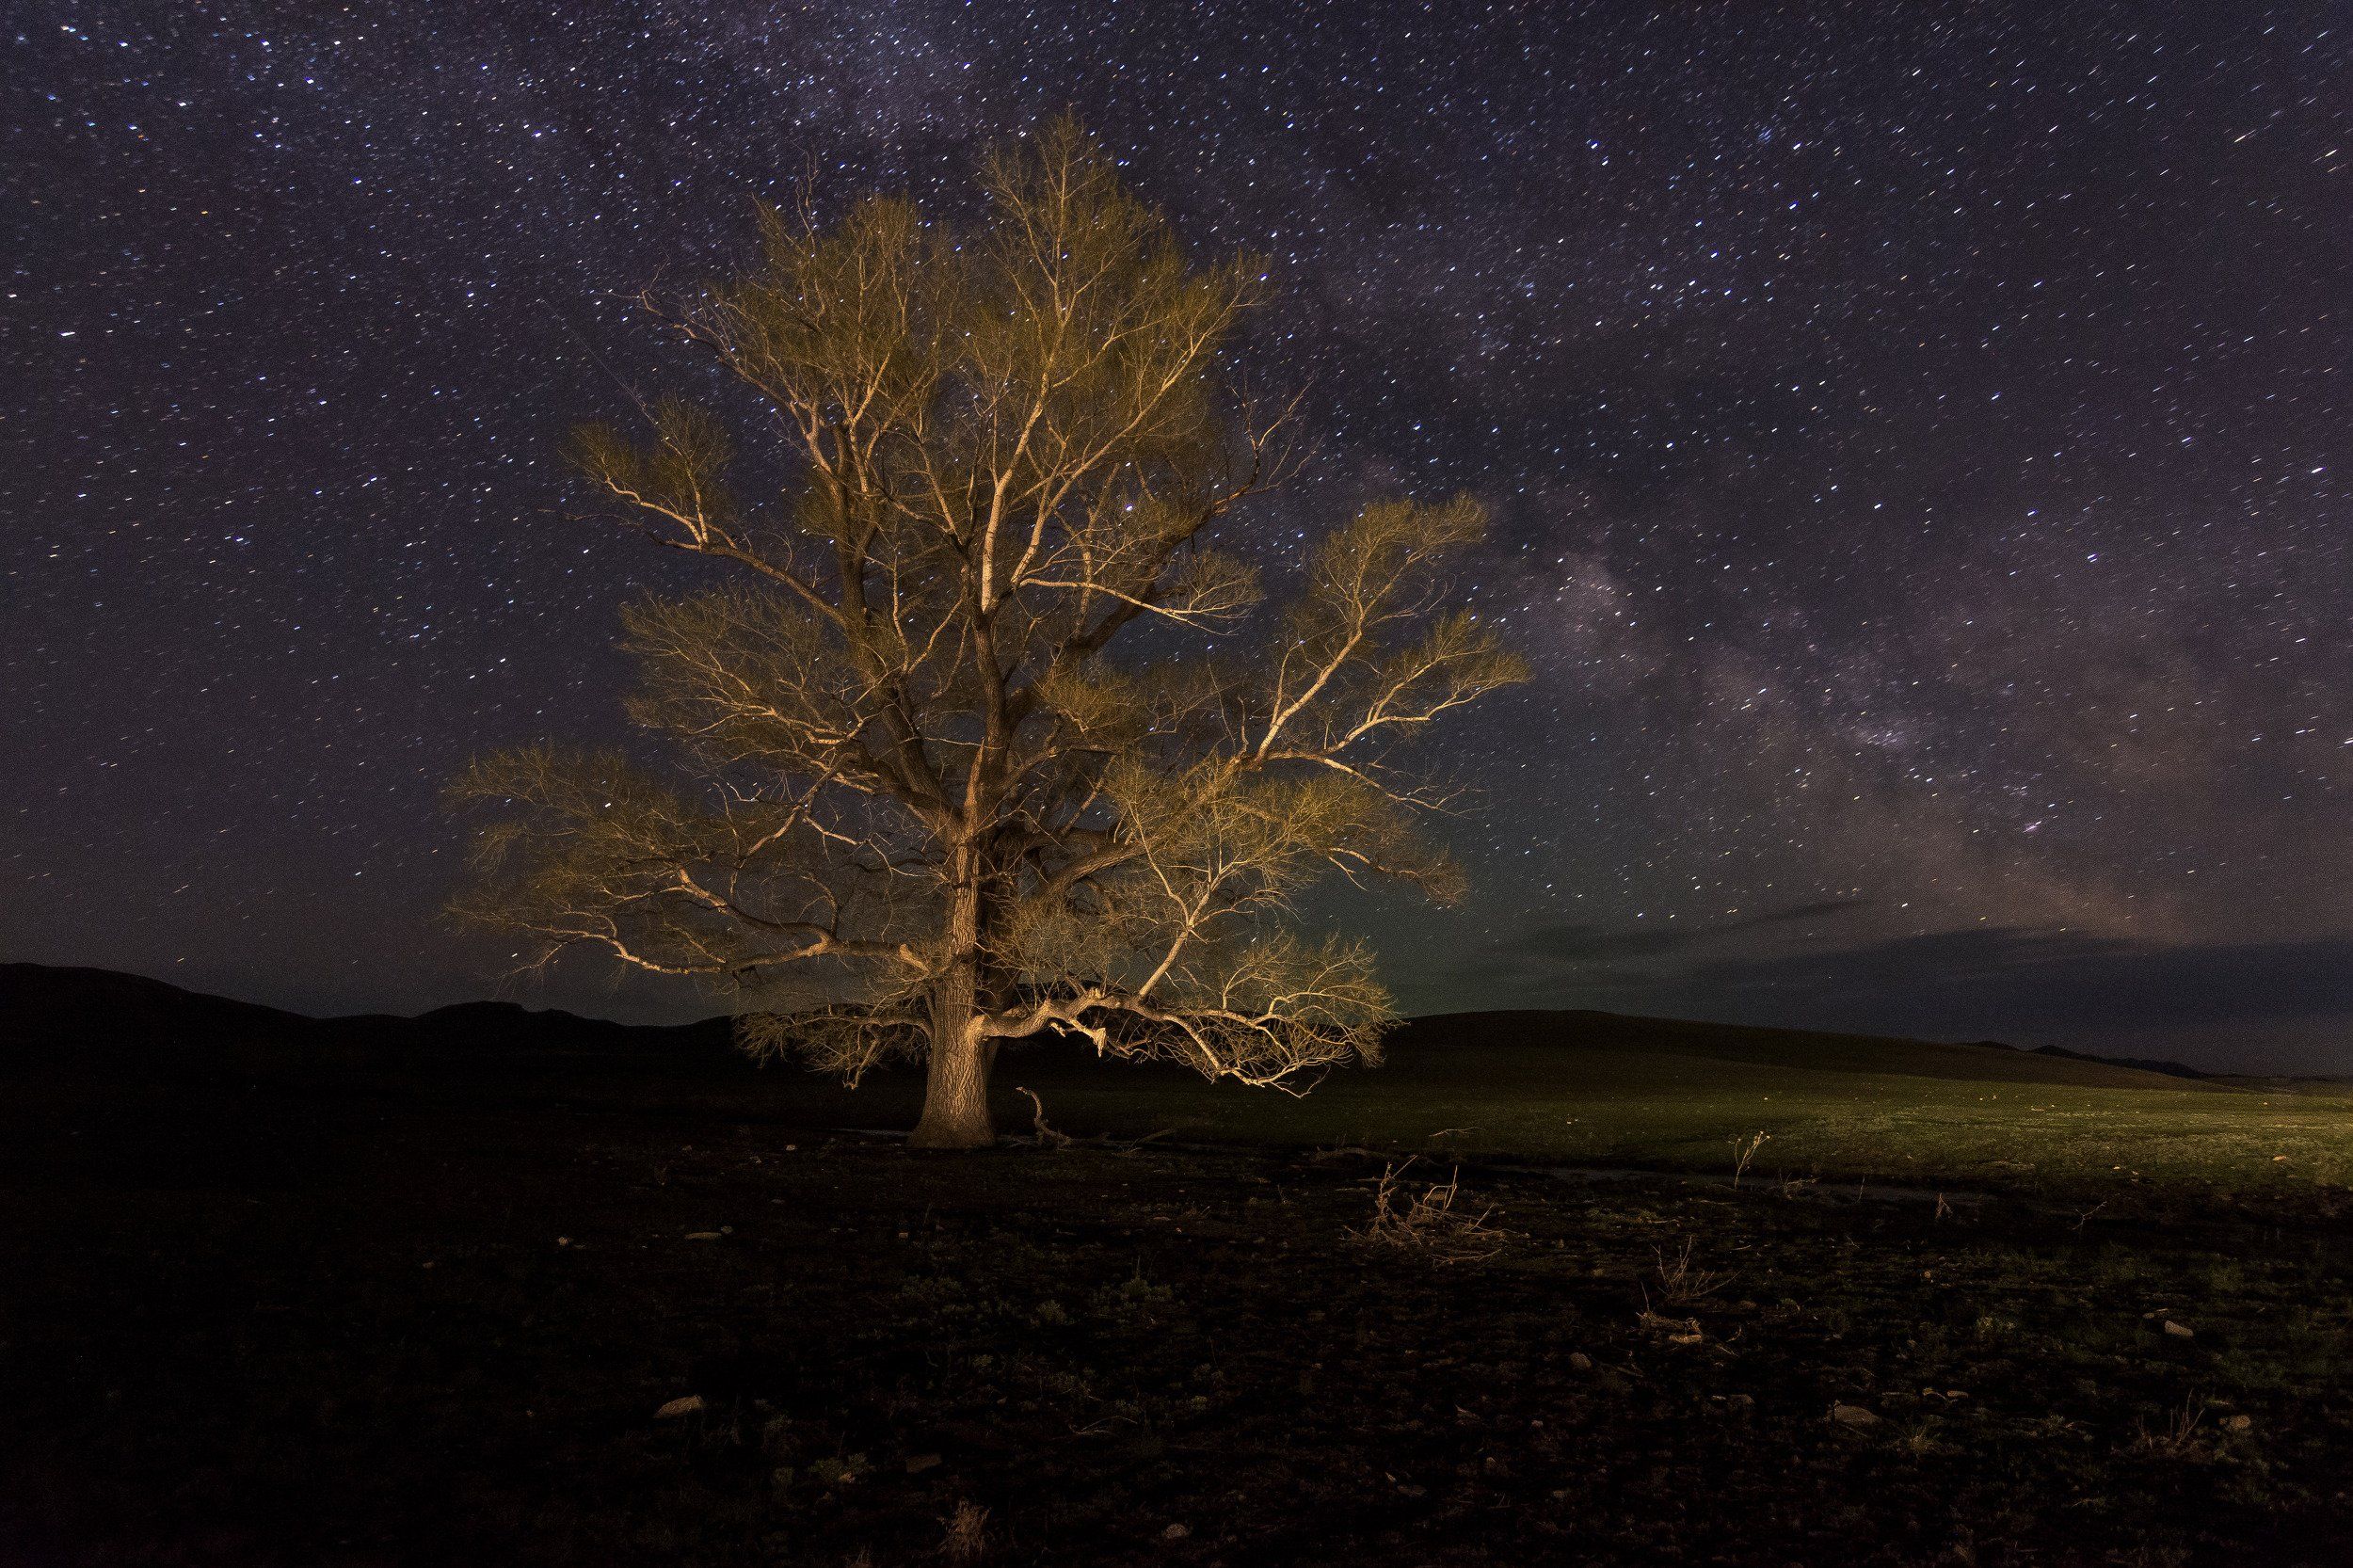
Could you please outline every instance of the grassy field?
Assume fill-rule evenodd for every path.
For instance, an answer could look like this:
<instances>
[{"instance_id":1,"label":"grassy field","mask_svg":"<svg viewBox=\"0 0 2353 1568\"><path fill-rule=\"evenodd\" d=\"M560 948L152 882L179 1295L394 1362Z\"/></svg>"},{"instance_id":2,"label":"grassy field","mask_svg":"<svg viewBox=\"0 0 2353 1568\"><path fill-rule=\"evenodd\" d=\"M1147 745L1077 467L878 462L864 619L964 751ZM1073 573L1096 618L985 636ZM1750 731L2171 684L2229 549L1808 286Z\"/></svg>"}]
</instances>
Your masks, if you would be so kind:
<instances>
[{"instance_id":1,"label":"grassy field","mask_svg":"<svg viewBox=\"0 0 2353 1568\"><path fill-rule=\"evenodd\" d=\"M1334 1073L1303 1097L1204 1082L1190 1073L1104 1064L1054 1046L1009 1053L1000 1064L995 1099L1001 1128L1027 1134L1034 1110L1017 1086L1035 1091L1052 1126L1065 1132L1294 1147L1348 1145L1386 1152L1729 1174L1742 1146L1762 1133L1746 1168L1753 1180L1811 1179L2043 1193L2054 1201L2129 1203L2151 1188L2224 1201L2290 1199L2330 1205L2353 1192L2353 1083L2257 1084L2194 1079L1998 1048L1564 1013L1498 1013L1428 1019L1399 1031L1381 1067ZM771 1067L752 1080L749 1099L727 1099L799 1125L888 1128L911 1126L919 1103L912 1075L882 1076L853 1095L789 1067Z\"/></svg>"},{"instance_id":2,"label":"grassy field","mask_svg":"<svg viewBox=\"0 0 2353 1568\"><path fill-rule=\"evenodd\" d=\"M2244 1087L2006 1049L1572 1015L1497 1015L1443 1019L1404 1032L1382 1069L1337 1075L1299 1105L1275 1105L1263 1096L1158 1085L1150 1096L1125 1089L1112 1078L1056 1075L1069 1119L1132 1131L1153 1122L1219 1138L1454 1149L1551 1160L1725 1171L1736 1161L1735 1145L1765 1132L1749 1168L1754 1175L2043 1190L2071 1198L2121 1185L2184 1184L2220 1193L2341 1192L2353 1183L2353 1088Z\"/></svg>"},{"instance_id":3,"label":"grassy field","mask_svg":"<svg viewBox=\"0 0 2353 1568\"><path fill-rule=\"evenodd\" d=\"M798 1072L542 1055L433 1074L278 1072L245 1080L0 1084L0 1562L11 1568L527 1563L892 1568L919 1564L1454 1565L1715 1563L2169 1567L2341 1563L2353 1470L2353 1241L2343 1203L2348 1102L2340 1095L2217 1085L2002 1051L1552 1016L1455 1020L1409 1032L1379 1072L1339 1075L1299 1102L1033 1054L1004 1064L1007 1130L1028 1128L1027 1083L1068 1132L1174 1136L931 1157L835 1128L905 1125L913 1084L888 1079L851 1096ZM1384 1174L1414 1153L1393 1216L1461 1164L1451 1202L1401 1231L1380 1224ZM1556 1179L1538 1161L1635 1167L1624 1179ZM1865 1202L1861 1176L1924 1189L1918 1201ZM1769 1131L1737 1190L1730 1141Z\"/></svg>"}]
</instances>

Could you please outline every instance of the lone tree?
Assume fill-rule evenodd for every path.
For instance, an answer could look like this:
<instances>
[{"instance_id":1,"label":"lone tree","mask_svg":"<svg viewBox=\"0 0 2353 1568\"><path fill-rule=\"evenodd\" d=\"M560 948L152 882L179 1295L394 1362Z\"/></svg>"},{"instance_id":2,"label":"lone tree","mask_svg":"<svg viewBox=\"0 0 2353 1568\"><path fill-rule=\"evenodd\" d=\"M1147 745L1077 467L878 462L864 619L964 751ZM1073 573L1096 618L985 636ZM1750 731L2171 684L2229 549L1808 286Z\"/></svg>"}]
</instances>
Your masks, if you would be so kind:
<instances>
[{"instance_id":1,"label":"lone tree","mask_svg":"<svg viewBox=\"0 0 2353 1568\"><path fill-rule=\"evenodd\" d=\"M730 486L743 468L721 415L686 401L653 406L640 440L600 425L578 432L573 456L598 493L654 541L727 568L705 593L640 602L624 620L643 678L629 712L682 763L668 782L616 756L528 748L478 760L454 792L501 808L479 840L479 876L458 910L523 938L536 964L583 945L658 974L710 977L734 988L740 1038L754 1052L798 1050L850 1080L892 1054L928 1063L917 1147L973 1147L992 1140L986 1080L1001 1044L1042 1034L1080 1037L1107 1057L1179 1060L1210 1078L1282 1086L1352 1057L1373 1062L1392 1008L1360 943L1305 940L1287 925L1294 894L1322 874L1405 876L1443 898L1458 879L1412 825L1444 792L1399 770L1396 748L1447 712L1523 677L1521 664L1449 596L1434 568L1482 531L1476 504L1381 502L1312 546L1287 606L1263 612L1254 568L1212 541L1240 528L1236 506L1276 477L1282 419L1257 420L1223 375L1226 340L1259 291L1250 265L1187 266L1168 227L1067 122L986 157L984 216L970 229L928 220L904 200L866 200L828 228L805 212L761 211L762 260L745 275L648 306L754 395L773 504Z\"/></svg>"}]
</instances>

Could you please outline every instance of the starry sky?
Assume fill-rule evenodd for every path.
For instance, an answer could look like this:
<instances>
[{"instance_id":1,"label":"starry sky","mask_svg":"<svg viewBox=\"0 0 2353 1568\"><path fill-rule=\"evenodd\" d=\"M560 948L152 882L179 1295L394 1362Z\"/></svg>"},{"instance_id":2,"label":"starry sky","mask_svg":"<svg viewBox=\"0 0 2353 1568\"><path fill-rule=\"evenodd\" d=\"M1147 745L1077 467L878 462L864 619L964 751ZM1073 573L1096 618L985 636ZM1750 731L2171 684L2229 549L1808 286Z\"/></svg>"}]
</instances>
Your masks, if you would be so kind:
<instances>
[{"instance_id":1,"label":"starry sky","mask_svg":"<svg viewBox=\"0 0 2353 1568\"><path fill-rule=\"evenodd\" d=\"M617 607L693 570L574 512L558 439L681 372L628 296L743 254L752 197L904 189L955 211L979 145L1073 107L1203 256L1243 246L1269 258L1275 295L1239 350L1255 381L1306 388L1319 462L1283 507L1333 520L1379 491L1476 492L1497 521L1465 589L1528 652L1537 680L1458 724L1443 749L1486 807L1451 832L1478 890L1452 912L1396 901L1360 909L1409 1008L1568 1005L2124 1050L2254 1070L2353 1072L2353 12L2338 6L2100 3L1313 5L613 3L32 4L10 8L0 136L7 374L0 392L0 958L112 966L307 1010L415 1009L493 990L503 954L437 923L463 850L438 791L478 749L618 735ZM582 968L520 999L646 1017L699 1010L694 1000Z\"/></svg>"}]
</instances>

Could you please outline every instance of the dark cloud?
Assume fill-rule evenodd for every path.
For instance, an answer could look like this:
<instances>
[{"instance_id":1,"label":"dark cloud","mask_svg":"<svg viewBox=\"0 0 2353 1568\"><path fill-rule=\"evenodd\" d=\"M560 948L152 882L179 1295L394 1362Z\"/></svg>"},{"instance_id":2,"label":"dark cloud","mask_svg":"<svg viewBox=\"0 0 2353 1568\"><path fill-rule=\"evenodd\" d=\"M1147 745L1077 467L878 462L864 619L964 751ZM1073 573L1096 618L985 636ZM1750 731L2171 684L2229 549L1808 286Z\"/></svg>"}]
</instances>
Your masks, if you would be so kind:
<instances>
[{"instance_id":1,"label":"dark cloud","mask_svg":"<svg viewBox=\"0 0 2353 1568\"><path fill-rule=\"evenodd\" d=\"M1740 1006L1765 1001L1809 1016L1910 1019L1914 1027L1929 1032L2026 1031L2040 1037L2066 1032L2096 1032L2353 1018L2353 938L2252 943L2162 944L2060 931L1977 929L1898 938L1828 952L1700 962L1661 983Z\"/></svg>"},{"instance_id":2,"label":"dark cloud","mask_svg":"<svg viewBox=\"0 0 2353 1568\"><path fill-rule=\"evenodd\" d=\"M1868 900L1820 900L1788 908L1703 924L1625 930L1581 923L1559 923L1542 926L1495 944L1496 958L1545 967L1573 967L1639 958L1659 958L1716 943L1743 933L1782 926L1807 924L1836 915L1867 907Z\"/></svg>"},{"instance_id":3,"label":"dark cloud","mask_svg":"<svg viewBox=\"0 0 2353 1568\"><path fill-rule=\"evenodd\" d=\"M2071 1045L2137 1054L2174 1053L2209 1067L2296 1071L2334 1070L2353 1032L2353 938L2266 942L2166 943L2054 929L1978 928L1867 941L1832 948L1732 954L1705 952L1708 932L1665 944L1592 944L1611 960L1564 959L1546 965L1484 954L1465 965L1455 980L1511 1004L1595 1007L1613 1011L1955 1039L1999 1039L2021 1045Z\"/></svg>"}]
</instances>

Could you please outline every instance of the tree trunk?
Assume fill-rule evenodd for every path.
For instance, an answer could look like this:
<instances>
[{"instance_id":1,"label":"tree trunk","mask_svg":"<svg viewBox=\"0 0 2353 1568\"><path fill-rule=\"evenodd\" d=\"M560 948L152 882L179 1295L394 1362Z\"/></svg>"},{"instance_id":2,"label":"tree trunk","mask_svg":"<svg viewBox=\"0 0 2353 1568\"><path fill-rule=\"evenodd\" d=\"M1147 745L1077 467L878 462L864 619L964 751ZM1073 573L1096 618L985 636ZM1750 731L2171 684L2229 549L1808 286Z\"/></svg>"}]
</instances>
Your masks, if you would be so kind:
<instances>
[{"instance_id":1,"label":"tree trunk","mask_svg":"<svg viewBox=\"0 0 2353 1568\"><path fill-rule=\"evenodd\" d=\"M980 1018L967 1007L961 1026L937 1019L929 1054L925 1099L920 1119L908 1139L911 1148L970 1149L990 1146L994 1141L994 1127L986 1096L995 1043L980 1038Z\"/></svg>"},{"instance_id":2,"label":"tree trunk","mask_svg":"<svg viewBox=\"0 0 2353 1568\"><path fill-rule=\"evenodd\" d=\"M978 890L968 875L959 876L949 904L947 936L957 955L935 983L925 1100L919 1124L910 1135L910 1147L966 1150L989 1146L994 1141L994 1128L986 1096L996 1042L984 1036L977 1002L979 905Z\"/></svg>"}]
</instances>

